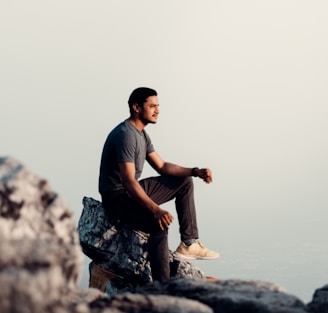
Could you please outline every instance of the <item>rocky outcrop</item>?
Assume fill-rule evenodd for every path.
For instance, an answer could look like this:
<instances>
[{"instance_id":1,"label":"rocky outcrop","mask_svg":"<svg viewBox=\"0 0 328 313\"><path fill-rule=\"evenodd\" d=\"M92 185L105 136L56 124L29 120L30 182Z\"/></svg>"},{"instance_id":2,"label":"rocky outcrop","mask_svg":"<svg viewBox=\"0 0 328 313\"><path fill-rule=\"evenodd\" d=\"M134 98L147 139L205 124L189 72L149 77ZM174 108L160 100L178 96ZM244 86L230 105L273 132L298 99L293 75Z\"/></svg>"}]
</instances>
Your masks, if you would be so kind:
<instances>
[{"instance_id":1,"label":"rocky outcrop","mask_svg":"<svg viewBox=\"0 0 328 313\"><path fill-rule=\"evenodd\" d=\"M114 294L121 290L127 290L132 291L135 287L144 285L152 281L150 265L148 259L147 244L148 238L148 234L134 230L127 225L121 225L117 220L113 219L107 215L100 202L92 198L84 197L83 202L83 210L78 223L78 231L80 238L81 245L85 254L101 268L117 275L114 279L108 281L106 288L107 294ZM170 267L171 277L190 277L205 278L204 273L190 263L178 257L170 250Z\"/></svg>"},{"instance_id":2,"label":"rocky outcrop","mask_svg":"<svg viewBox=\"0 0 328 313\"><path fill-rule=\"evenodd\" d=\"M327 286L317 290L311 303L307 306L295 296L287 294L280 287L270 283L229 280L212 282L206 279L201 272L192 268L192 272L188 272L190 268L179 278L174 278L163 284L150 282L146 251L139 251L144 258L139 265L131 267L132 276L141 273L145 280L135 286L133 294L117 290L116 294L111 296L94 288L78 289L78 281L81 273L82 251L72 212L65 203L51 188L47 181L40 178L22 164L10 157L0 157L0 309L0 313L77 313L170 312L183 312L254 313L326 313L328 307ZM105 248L106 240L98 244L97 248ZM138 268L140 272L133 272ZM191 277L195 273L196 277Z\"/></svg>"},{"instance_id":3,"label":"rocky outcrop","mask_svg":"<svg viewBox=\"0 0 328 313\"><path fill-rule=\"evenodd\" d=\"M72 213L66 204L51 188L47 181L40 178L14 159L1 156L0 161L0 284L0 312L9 312L52 312L52 308L57 306L59 300L72 290L76 289L76 285L81 271L82 255Z\"/></svg>"},{"instance_id":4,"label":"rocky outcrop","mask_svg":"<svg viewBox=\"0 0 328 313\"><path fill-rule=\"evenodd\" d=\"M169 295L177 297L185 297L189 299L196 300L211 307L214 312L235 313L239 312L264 313L307 313L305 304L296 297L288 294L279 286L268 282L250 281L230 280L211 282L197 279L187 280L175 279L162 284L154 284L146 286L139 293L156 295L161 294Z\"/></svg>"},{"instance_id":5,"label":"rocky outcrop","mask_svg":"<svg viewBox=\"0 0 328 313\"><path fill-rule=\"evenodd\" d=\"M328 313L328 285L326 285L321 288L319 288L316 290L315 290L312 301L308 304L308 308L310 312L317 313Z\"/></svg>"},{"instance_id":6,"label":"rocky outcrop","mask_svg":"<svg viewBox=\"0 0 328 313\"><path fill-rule=\"evenodd\" d=\"M214 311L208 306L197 301L183 298L161 295L147 295L126 293L124 294L118 294L109 298L98 300L91 303L92 313L100 312L109 313L129 312L134 313L142 313L146 312L159 313L213 313ZM111 311L107 311L109 307ZM106 311L101 311L107 309Z\"/></svg>"}]
</instances>

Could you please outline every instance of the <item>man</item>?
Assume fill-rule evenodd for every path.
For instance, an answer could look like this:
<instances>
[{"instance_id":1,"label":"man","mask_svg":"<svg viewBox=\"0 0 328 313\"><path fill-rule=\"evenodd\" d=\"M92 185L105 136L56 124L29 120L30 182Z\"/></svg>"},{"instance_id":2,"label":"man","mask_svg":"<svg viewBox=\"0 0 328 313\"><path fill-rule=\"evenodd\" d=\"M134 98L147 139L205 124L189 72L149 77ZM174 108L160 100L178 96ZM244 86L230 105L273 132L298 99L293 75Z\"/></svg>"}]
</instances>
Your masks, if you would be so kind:
<instances>
[{"instance_id":1,"label":"man","mask_svg":"<svg viewBox=\"0 0 328 313\"><path fill-rule=\"evenodd\" d=\"M218 258L219 254L208 249L198 241L198 233L192 176L201 178L207 183L212 183L212 175L209 168L187 168L164 161L155 150L148 135L144 129L149 124L155 124L158 118L159 106L157 92L151 88L142 87L134 90L131 94L128 101L130 112L130 117L121 123L111 131L106 140L104 145L101 159L99 181L99 190L104 208L113 216L125 223L129 223L136 229L149 233L148 248L153 280L164 281L170 278L170 273L168 253L168 229L173 220L172 216L168 211L161 209L160 205L174 198L180 229L181 242L176 251L177 254L188 259L211 259ZM145 160L161 175L144 179L139 181Z\"/></svg>"}]
</instances>

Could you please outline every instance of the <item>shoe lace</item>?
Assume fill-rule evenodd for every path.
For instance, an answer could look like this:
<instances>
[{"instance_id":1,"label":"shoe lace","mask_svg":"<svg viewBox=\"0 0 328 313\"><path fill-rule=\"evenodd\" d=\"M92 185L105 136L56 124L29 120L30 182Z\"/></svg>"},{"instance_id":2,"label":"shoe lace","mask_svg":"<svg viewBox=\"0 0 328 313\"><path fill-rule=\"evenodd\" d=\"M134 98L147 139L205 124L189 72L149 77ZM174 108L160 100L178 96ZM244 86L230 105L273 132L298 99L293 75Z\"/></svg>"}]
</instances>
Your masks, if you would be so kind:
<instances>
[{"instance_id":1,"label":"shoe lace","mask_svg":"<svg viewBox=\"0 0 328 313\"><path fill-rule=\"evenodd\" d=\"M198 245L202 248L205 249L205 247L198 239L197 241Z\"/></svg>"}]
</instances>

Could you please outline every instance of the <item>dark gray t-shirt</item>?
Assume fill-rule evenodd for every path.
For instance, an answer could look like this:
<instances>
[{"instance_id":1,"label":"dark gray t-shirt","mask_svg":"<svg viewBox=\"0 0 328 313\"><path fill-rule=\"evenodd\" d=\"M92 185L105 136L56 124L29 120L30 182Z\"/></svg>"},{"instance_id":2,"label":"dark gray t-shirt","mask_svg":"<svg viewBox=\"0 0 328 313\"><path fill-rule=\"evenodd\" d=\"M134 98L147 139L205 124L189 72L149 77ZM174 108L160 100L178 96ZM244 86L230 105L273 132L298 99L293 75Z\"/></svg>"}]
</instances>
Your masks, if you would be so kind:
<instances>
[{"instance_id":1,"label":"dark gray t-shirt","mask_svg":"<svg viewBox=\"0 0 328 313\"><path fill-rule=\"evenodd\" d=\"M124 162L132 162L135 164L136 172L135 178L139 179L141 175L146 157L147 155L155 150L148 135L144 130L140 132L127 120L125 120L113 129L109 134L105 142L102 153L99 178L99 186L98 186L100 194L105 194L124 189L121 178L118 164Z\"/></svg>"}]
</instances>

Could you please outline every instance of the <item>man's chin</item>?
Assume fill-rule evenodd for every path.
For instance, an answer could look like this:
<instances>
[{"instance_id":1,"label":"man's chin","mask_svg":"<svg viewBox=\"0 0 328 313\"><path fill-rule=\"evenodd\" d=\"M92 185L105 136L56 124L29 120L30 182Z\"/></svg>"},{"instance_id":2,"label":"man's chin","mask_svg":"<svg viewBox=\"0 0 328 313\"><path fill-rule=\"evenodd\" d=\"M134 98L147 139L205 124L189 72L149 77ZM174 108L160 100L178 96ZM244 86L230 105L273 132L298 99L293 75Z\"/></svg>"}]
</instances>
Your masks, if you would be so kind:
<instances>
[{"instance_id":1,"label":"man's chin","mask_svg":"<svg viewBox=\"0 0 328 313\"><path fill-rule=\"evenodd\" d=\"M149 119L144 121L145 125L150 124L156 124L157 123L157 119Z\"/></svg>"},{"instance_id":2,"label":"man's chin","mask_svg":"<svg viewBox=\"0 0 328 313\"><path fill-rule=\"evenodd\" d=\"M157 119L153 119L148 121L150 122L148 123L155 124L157 123Z\"/></svg>"}]
</instances>

